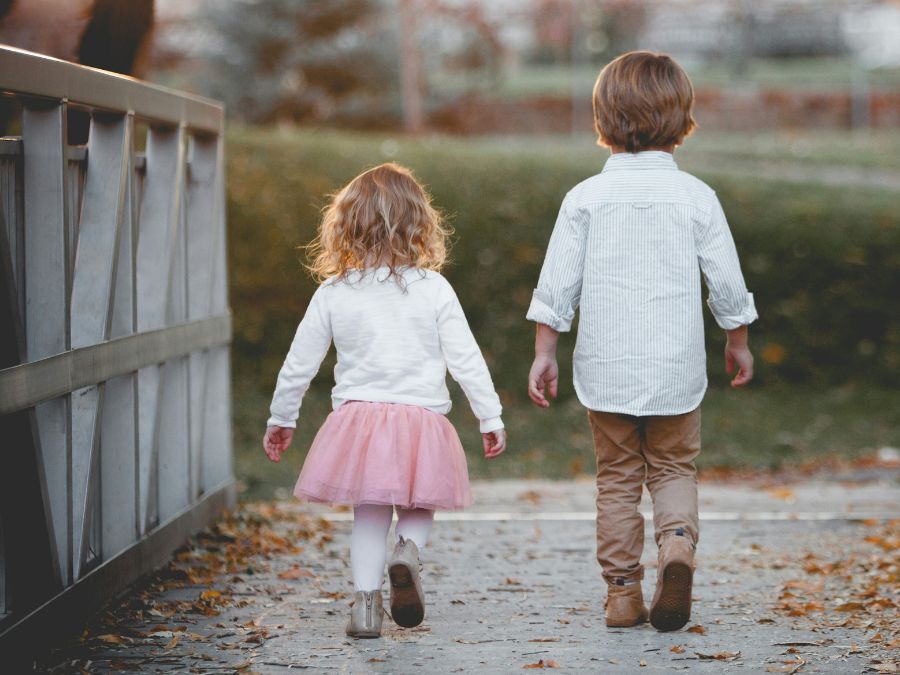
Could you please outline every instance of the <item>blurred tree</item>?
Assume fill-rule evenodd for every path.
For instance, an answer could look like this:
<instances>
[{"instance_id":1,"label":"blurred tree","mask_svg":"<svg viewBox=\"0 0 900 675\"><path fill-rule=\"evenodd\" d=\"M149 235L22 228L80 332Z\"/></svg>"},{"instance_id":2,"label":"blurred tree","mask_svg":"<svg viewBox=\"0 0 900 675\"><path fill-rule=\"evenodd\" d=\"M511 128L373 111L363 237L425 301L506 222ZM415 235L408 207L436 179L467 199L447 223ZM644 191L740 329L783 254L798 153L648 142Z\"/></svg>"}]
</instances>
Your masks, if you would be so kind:
<instances>
[{"instance_id":1,"label":"blurred tree","mask_svg":"<svg viewBox=\"0 0 900 675\"><path fill-rule=\"evenodd\" d=\"M194 21L202 22L210 34L199 54L205 65L198 88L227 103L231 115L257 122L316 120L329 120L345 112L355 99L369 99L366 105L357 107L378 111L397 92L396 51L393 41L384 39L379 0L206 0ZM380 105L371 105L371 99L380 99Z\"/></svg>"}]
</instances>

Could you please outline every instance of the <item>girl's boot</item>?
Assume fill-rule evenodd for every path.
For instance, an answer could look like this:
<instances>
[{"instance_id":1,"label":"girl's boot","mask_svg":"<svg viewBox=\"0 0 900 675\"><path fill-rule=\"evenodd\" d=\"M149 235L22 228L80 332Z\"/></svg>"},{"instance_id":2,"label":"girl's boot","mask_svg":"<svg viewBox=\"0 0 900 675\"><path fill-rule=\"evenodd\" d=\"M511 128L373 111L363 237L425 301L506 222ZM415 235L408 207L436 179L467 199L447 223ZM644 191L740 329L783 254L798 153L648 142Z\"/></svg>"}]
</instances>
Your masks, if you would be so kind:
<instances>
[{"instance_id":1,"label":"girl's boot","mask_svg":"<svg viewBox=\"0 0 900 675\"><path fill-rule=\"evenodd\" d=\"M381 636L383 613L383 605L382 594L380 590L372 591L357 591L351 604L351 616L346 628L346 635L355 638L376 638Z\"/></svg>"},{"instance_id":2,"label":"girl's boot","mask_svg":"<svg viewBox=\"0 0 900 675\"><path fill-rule=\"evenodd\" d=\"M412 540L406 539L401 536L395 548L388 564L388 573L390 581L390 598L391 616L398 625L404 627L414 627L420 624L424 618L424 597L419 574L420 565L417 546Z\"/></svg>"}]
</instances>

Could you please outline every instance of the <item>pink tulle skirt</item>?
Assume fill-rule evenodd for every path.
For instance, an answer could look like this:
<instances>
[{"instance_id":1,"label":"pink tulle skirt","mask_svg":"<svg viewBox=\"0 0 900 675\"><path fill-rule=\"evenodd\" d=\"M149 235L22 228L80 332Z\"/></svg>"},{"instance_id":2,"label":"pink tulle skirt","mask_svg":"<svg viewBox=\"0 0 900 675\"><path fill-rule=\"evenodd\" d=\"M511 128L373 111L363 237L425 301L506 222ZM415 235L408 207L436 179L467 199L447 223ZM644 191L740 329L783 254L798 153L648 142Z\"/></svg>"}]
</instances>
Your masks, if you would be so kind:
<instances>
[{"instance_id":1,"label":"pink tulle skirt","mask_svg":"<svg viewBox=\"0 0 900 675\"><path fill-rule=\"evenodd\" d=\"M384 504L407 508L458 509L470 505L473 501L469 485L465 454L455 429L444 415L413 405L350 401L331 413L315 437L293 493L303 500L336 504Z\"/></svg>"}]
</instances>

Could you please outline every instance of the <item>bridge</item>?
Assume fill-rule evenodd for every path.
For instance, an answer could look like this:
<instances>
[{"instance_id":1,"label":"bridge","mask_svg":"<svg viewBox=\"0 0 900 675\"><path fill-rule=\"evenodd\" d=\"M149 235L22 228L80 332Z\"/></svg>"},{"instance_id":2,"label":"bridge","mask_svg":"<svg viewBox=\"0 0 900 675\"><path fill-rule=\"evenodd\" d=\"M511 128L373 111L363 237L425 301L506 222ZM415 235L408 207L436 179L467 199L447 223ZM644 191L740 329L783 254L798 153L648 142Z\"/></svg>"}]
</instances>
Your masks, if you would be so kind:
<instances>
[{"instance_id":1,"label":"bridge","mask_svg":"<svg viewBox=\"0 0 900 675\"><path fill-rule=\"evenodd\" d=\"M233 504L229 355L231 324L227 295L223 107L218 103L124 77L0 45L0 95L10 134L0 139L0 533L0 653L20 649L42 635L75 626L140 575L168 560L174 548ZM88 144L70 145L66 125L75 115L90 116Z\"/></svg>"}]
</instances>

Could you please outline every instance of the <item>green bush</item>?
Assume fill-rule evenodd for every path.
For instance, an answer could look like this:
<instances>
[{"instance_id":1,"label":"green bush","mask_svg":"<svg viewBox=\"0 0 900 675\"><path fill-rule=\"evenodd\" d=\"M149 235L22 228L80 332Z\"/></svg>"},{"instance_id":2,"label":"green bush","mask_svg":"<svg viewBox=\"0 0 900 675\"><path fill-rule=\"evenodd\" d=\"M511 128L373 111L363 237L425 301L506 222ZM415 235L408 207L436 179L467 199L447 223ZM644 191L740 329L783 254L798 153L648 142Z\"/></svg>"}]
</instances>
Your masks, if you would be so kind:
<instances>
[{"instance_id":1,"label":"green bush","mask_svg":"<svg viewBox=\"0 0 900 675\"><path fill-rule=\"evenodd\" d=\"M570 383L573 335L563 335L559 352L562 375L560 399L547 411L534 410L524 391L532 353L534 327L524 319L561 198L570 187L602 167L603 152L514 139L397 141L365 135L236 129L228 137L231 300L235 320L234 373L236 469L254 499L286 494L317 429L330 408L332 354L305 399L293 449L278 466L264 461L259 443L276 374L315 286L302 269L303 252L296 248L313 238L324 197L368 166L391 159L410 166L428 186L456 229L453 263L444 271L457 291L489 364L505 407L504 417L510 436L510 452L499 461L481 461L478 428L458 388L450 386L455 405L450 415L469 454L472 476L563 478L593 469L590 429ZM900 424L897 297L900 235L893 194L703 176L718 192L732 224L750 289L755 293L761 318L750 331L758 366L757 380L748 391L730 391L722 367L723 335L706 312L710 373L713 389L705 401L702 466L774 467L836 453L849 457L883 445L898 445Z\"/></svg>"},{"instance_id":2,"label":"green bush","mask_svg":"<svg viewBox=\"0 0 900 675\"><path fill-rule=\"evenodd\" d=\"M544 145L532 150L522 142L492 142L487 150L476 141L437 139L398 142L364 135L239 129L229 135L229 211L232 299L235 315L236 370L269 387L314 286L300 265L304 254L296 247L311 240L326 196L366 167L392 158L411 167L430 188L439 207L448 213L456 232L451 264L444 272L456 289L506 402L521 401L534 329L524 318L560 201L568 189L603 166L604 152L576 155ZM755 294L761 318L751 329L760 382L826 385L857 381L893 385L900 375L900 319L897 300L900 287L900 216L892 193L701 176L717 190L729 219L742 259L748 286ZM706 312L711 382L725 383L719 356L724 337ZM570 337L559 353L565 373L569 371Z\"/></svg>"}]
</instances>

